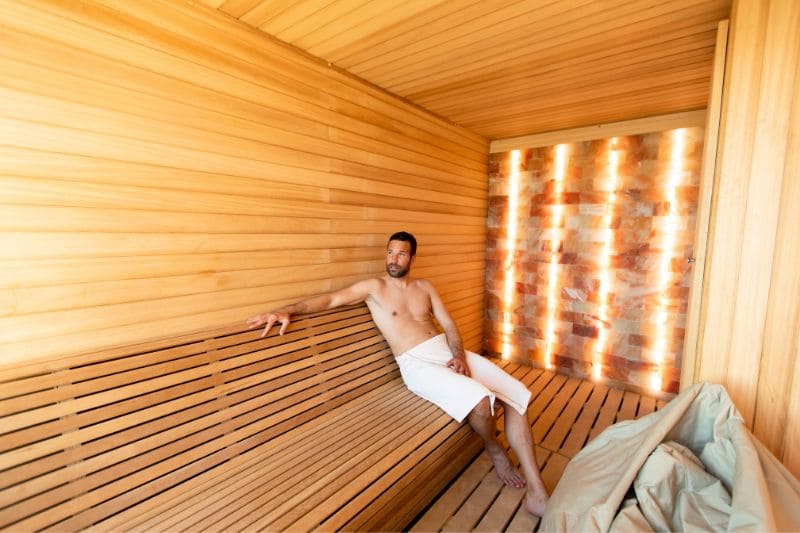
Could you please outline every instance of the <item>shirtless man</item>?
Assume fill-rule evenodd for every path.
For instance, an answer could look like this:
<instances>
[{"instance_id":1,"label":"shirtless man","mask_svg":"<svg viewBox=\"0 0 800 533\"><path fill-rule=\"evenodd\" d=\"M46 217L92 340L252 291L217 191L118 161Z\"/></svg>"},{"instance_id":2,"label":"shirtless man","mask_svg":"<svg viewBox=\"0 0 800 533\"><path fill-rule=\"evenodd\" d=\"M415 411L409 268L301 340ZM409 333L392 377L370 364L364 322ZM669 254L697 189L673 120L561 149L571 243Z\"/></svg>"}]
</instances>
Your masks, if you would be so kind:
<instances>
[{"instance_id":1,"label":"shirtless man","mask_svg":"<svg viewBox=\"0 0 800 533\"><path fill-rule=\"evenodd\" d=\"M366 301L374 321L394 353L405 384L412 392L435 403L460 423L465 417L483 440L500 479L509 486L517 488L528 487L523 505L527 511L542 517L548 498L534 455L531 428L527 415L527 407L530 393L524 385L481 356L464 350L456 325L430 282L408 276L416 255L416 240L410 233L398 232L390 237L387 248L385 276L358 282L347 288L318 296L250 318L247 322L251 328L264 326L263 338L277 322L281 324L279 333L284 334L293 314L315 312ZM497 440L493 409L495 399L504 406L506 438L520 461L524 478L514 466ZM445 331L440 335L431 317L435 318Z\"/></svg>"}]
</instances>

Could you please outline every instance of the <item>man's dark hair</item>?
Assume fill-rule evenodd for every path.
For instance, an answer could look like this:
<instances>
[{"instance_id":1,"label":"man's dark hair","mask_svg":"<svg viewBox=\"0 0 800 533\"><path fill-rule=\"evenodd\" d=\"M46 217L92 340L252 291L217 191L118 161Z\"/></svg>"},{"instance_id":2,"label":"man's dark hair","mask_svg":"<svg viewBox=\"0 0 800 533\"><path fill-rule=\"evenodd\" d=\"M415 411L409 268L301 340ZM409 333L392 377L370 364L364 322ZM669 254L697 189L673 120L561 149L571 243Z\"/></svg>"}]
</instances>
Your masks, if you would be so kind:
<instances>
[{"instance_id":1,"label":"man's dark hair","mask_svg":"<svg viewBox=\"0 0 800 533\"><path fill-rule=\"evenodd\" d=\"M411 257L415 256L417 247L417 243L416 239L413 235L409 233L404 231L400 231L395 233L391 235L387 244L393 240L409 242L411 247Z\"/></svg>"}]
</instances>

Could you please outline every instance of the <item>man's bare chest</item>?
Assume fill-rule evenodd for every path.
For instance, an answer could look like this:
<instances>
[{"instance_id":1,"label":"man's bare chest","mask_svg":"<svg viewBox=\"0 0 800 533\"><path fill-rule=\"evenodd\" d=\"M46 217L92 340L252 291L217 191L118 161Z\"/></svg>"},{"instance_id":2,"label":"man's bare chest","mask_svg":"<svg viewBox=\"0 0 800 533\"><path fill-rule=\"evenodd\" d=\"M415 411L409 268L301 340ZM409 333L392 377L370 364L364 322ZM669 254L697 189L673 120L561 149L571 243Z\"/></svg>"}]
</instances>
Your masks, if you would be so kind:
<instances>
[{"instance_id":1,"label":"man's bare chest","mask_svg":"<svg viewBox=\"0 0 800 533\"><path fill-rule=\"evenodd\" d=\"M412 318L416 320L429 320L431 313L431 304L429 296L422 291L406 289L402 291L394 290L384 290L379 292L373 296L374 304L374 311L386 317L403 318L407 319Z\"/></svg>"}]
</instances>

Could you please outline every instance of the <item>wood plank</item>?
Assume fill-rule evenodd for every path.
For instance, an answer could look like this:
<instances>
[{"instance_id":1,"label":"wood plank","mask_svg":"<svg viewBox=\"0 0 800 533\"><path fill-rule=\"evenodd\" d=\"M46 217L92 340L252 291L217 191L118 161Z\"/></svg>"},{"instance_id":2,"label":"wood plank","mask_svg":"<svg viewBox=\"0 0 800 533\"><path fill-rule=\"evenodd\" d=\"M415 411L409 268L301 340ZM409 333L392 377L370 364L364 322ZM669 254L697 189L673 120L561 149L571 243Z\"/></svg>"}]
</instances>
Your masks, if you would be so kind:
<instances>
[{"instance_id":1,"label":"wood plank","mask_svg":"<svg viewBox=\"0 0 800 533\"><path fill-rule=\"evenodd\" d=\"M758 396L758 380L754 379L764 364L763 353L775 349L763 345L772 280L772 273L780 211L781 195L788 144L791 112L794 102L797 67L800 56L800 4L793 2L770 3L766 13L762 11L752 15L766 20L763 40L756 45L764 57L756 59L760 66L760 77L751 81L751 87L757 87L758 101L755 107L756 119L753 125L752 154L748 167L740 168L738 173L747 175L742 191L746 200L743 207L740 259L736 291L726 296L727 308L733 311L730 333L729 366L724 384L747 426L752 430ZM737 5L736 32L744 28L738 26L739 16L748 16L744 6ZM738 48L738 35L734 33L737 45L731 49L735 55ZM783 351L781 360L792 352Z\"/></svg>"},{"instance_id":2,"label":"wood plank","mask_svg":"<svg viewBox=\"0 0 800 533\"><path fill-rule=\"evenodd\" d=\"M233 514L254 495L283 487L291 491L301 478L321 472L334 463L342 454L355 453L367 446L380 432L389 429L387 415L396 409L399 418L414 407L408 395L394 389L391 398L381 398L375 410L368 409L361 413L350 411L336 421L317 428L315 419L312 427L305 427L300 431L294 431L292 440L278 453L273 452L267 457L257 462L251 462L249 467L233 476L224 474L227 478L221 482L207 483L205 491L179 506L171 506L167 516L161 514L154 517L154 521L137 527L152 528L190 527L204 529L223 516L233 519ZM345 431L350 431L353 438L344 444L336 437ZM359 432L359 426L367 429Z\"/></svg>"},{"instance_id":3,"label":"wood plank","mask_svg":"<svg viewBox=\"0 0 800 533\"><path fill-rule=\"evenodd\" d=\"M506 22L514 26L514 30L503 33L501 24L491 26L491 30L503 35L503 40L493 48L471 38L469 32L451 42L469 42L468 46L448 48L450 56L443 55L422 57L402 51L404 57L389 62L389 56L376 58L378 65L368 69L359 68L355 72L401 94L409 94L438 82L456 77L519 58L522 48L528 54L534 54L545 48L559 47L561 55L582 53L591 50L601 42L607 47L614 46L621 41L631 40L680 20L686 20L686 13L680 11L692 2L675 2L668 5L651 4L645 9L641 6L624 5L612 10L602 9L594 5L584 6L584 10L593 9L597 12L591 16L575 17L557 24L554 20L538 19L536 24L516 25L514 20ZM585 33L590 26L594 39L574 39L575 32ZM409 48L425 46L427 41L419 41ZM462 26L455 31L466 31L466 27ZM542 10L556 7L552 3ZM447 61L447 66L443 67L441 61Z\"/></svg>"},{"instance_id":4,"label":"wood plank","mask_svg":"<svg viewBox=\"0 0 800 533\"><path fill-rule=\"evenodd\" d=\"M111 455L124 457L126 446L121 446L120 442L133 438L135 433L135 429L117 433L105 439L98 439L82 446L83 452L87 454L96 454L91 460L86 460L78 464L73 464L70 468L73 474L88 473L92 465L101 461L109 461L114 464L116 460L109 459L109 453L101 454L101 452L110 450ZM286 410L284 414L272 418L275 422L279 422L291 415L294 409L293 404L306 399L303 395L299 395L297 400L282 400L266 410L262 409L252 410L246 417L240 417L236 425L231 425L229 429L244 425L249 421L254 420L256 416L265 416L278 411L282 408ZM62 456L52 455L19 471L27 477L34 475L41 468L46 470L76 461L74 454L69 453ZM140 436L145 436L165 428L163 421L157 419L149 424L137 426ZM140 454L145 455L145 443L152 441L157 443L158 439L163 439L163 436L156 435L142 441L134 446L128 446L134 450L138 450ZM199 409L186 411L194 416L202 415L214 410L202 404ZM371 379L381 379L380 376L386 372L377 366L378 373L373 371ZM248 390L248 397L257 395L265 391L258 388ZM9 470L7 480L12 483L15 479L12 475L15 471ZM349 379L361 382L364 379L352 374ZM36 484L41 485L47 477L36 479ZM242 407L252 409L254 403L251 401ZM328 403L334 404L341 401L333 397ZM284 395L288 389L284 388L280 392ZM229 413L234 411L233 407L228 406ZM78 437L86 433L84 430ZM313 405L306 402L306 406ZM207 415L204 419L210 419ZM175 446L175 442L169 446ZM57 472L54 476L60 476ZM365 366L368 370L370 365ZM171 438L176 438L174 434ZM160 451L156 447L156 452Z\"/></svg>"},{"instance_id":5,"label":"wood plank","mask_svg":"<svg viewBox=\"0 0 800 533\"><path fill-rule=\"evenodd\" d=\"M242 436L251 436L257 432L258 426L264 424L257 422L236 430L234 424L227 424L232 431L223 437L217 436L212 440L205 442L200 440L205 432L213 436L215 432L219 433L226 428L224 424L220 427L212 426L205 431L192 435L189 440L172 444L158 449L149 455L155 458L171 456L175 451L171 449L181 445L177 450L186 449L186 444L194 444L195 447L165 461L161 464L167 465L183 458L188 458L187 462L191 463L191 457L206 450L206 454L215 450L233 450L246 440L242 440ZM150 464L148 454L142 454L129 461L129 469L123 463L121 466L101 471L96 475L88 476L81 479L81 483L91 489L90 482L102 484L114 479L116 485L127 483L124 473L137 470L142 466ZM133 480L140 477L149 470L159 470L163 468L156 460L153 465L130 477ZM45 506L54 504L48 494L43 494L40 498ZM109 487L105 486L100 492L105 491L106 497L112 494ZM199 426L195 422L194 429L206 427L206 423ZM290 413L297 409L289 409L284 413ZM240 424L247 424L248 419L244 419ZM138 462L145 462L141 465L134 464ZM53 514L51 509L47 514ZM314 404L305 405L306 408ZM44 519L44 515L38 518Z\"/></svg>"},{"instance_id":6,"label":"wood plank","mask_svg":"<svg viewBox=\"0 0 800 533\"><path fill-rule=\"evenodd\" d=\"M726 62L725 85L723 92L723 116L717 167L715 171L715 194L712 201L716 206L709 232L709 242L713 243L708 251L706 259L709 269L704 290L705 308L715 310L701 314L699 352L701 361L698 380L726 383L727 370L731 363L730 359L732 336L721 332L732 332L736 308L728 303L735 300L738 289L739 272L743 261L742 252L748 186L753 155L758 105L758 91L752 88L761 86L764 37L766 33L768 5L738 3L736 17L731 20L731 44ZM734 47L733 42L743 42L748 44ZM736 392L728 390L736 403ZM725 268L713 268L725 264Z\"/></svg>"},{"instance_id":7,"label":"wood plank","mask_svg":"<svg viewBox=\"0 0 800 533\"><path fill-rule=\"evenodd\" d=\"M427 455L413 471L406 474L388 490L384 491L378 498L356 514L344 525L335 527L338 516L344 509L321 524L318 529L326 531L333 530L396 530L405 529L420 512L431 503L458 474L479 456L483 446L482 442L467 424L463 424L451 437L435 450ZM397 501L404 502L403 508L398 511L392 504Z\"/></svg>"},{"instance_id":8,"label":"wood plank","mask_svg":"<svg viewBox=\"0 0 800 533\"><path fill-rule=\"evenodd\" d=\"M555 452L559 451L568 433L575 423L579 413L582 411L588 399L594 388L592 382L584 381L579 386L564 409L558 416L550 430L546 434L545 438L541 441L540 445L545 448Z\"/></svg>"},{"instance_id":9,"label":"wood plank","mask_svg":"<svg viewBox=\"0 0 800 533\"><path fill-rule=\"evenodd\" d=\"M430 108L450 109L455 101L468 106L471 98L483 98L500 77L505 77L509 81L507 94L517 94L518 98L524 95L524 86L538 80L534 90L538 95L543 88L553 91L561 87L568 89L577 88L581 72L601 84L613 76L623 82L642 73L660 72L665 74L678 65L696 64L700 59L709 62L714 52L713 38L717 27L717 18L700 17L687 22L684 27L642 37L636 41L618 45L612 58L608 56L607 51L597 50L571 57L562 56L554 61L554 55L546 58L535 73L525 69L525 64L506 65L500 70L479 76L470 85L469 91L465 91L457 85L439 89L427 90L415 94L415 99ZM664 43L669 43L670 53L665 54Z\"/></svg>"},{"instance_id":10,"label":"wood plank","mask_svg":"<svg viewBox=\"0 0 800 533\"><path fill-rule=\"evenodd\" d=\"M575 392L581 384L581 380L573 378L569 378L564 384L543 412L536 419L533 425L533 437L534 443L541 444L545 436L553 425Z\"/></svg>"},{"instance_id":11,"label":"wood plank","mask_svg":"<svg viewBox=\"0 0 800 533\"><path fill-rule=\"evenodd\" d=\"M338 97L343 97L342 105L359 93L373 104L372 108L387 112L390 116L398 112L397 108L402 106L396 99L388 98L386 93L356 82L350 76L340 77L338 71L322 68L317 61L311 60L277 42L247 31L239 25L231 25L231 21L213 15L209 16L201 10L192 6L188 9L175 5L159 5L154 9L148 4L137 5L135 10L125 9L131 7L124 4L115 4L114 8L125 13L121 16L106 9L102 10L94 6L89 15L89 26L102 22L103 27L114 28L119 26L114 19L135 20L140 28L154 21L162 27L125 33L120 29L119 34L157 49L171 46L178 57L194 56L201 65L219 57L216 67L230 71L233 65L239 66L235 70L241 78L245 65L266 65L277 74L261 81L261 85L268 85L276 78L281 79L281 85L307 97L313 94L309 87L321 87ZM408 115L405 120L425 129L447 128L448 134L466 143L477 143L477 137L406 104L404 110ZM199 34L212 35L222 53L211 55L206 47L200 46L193 40L186 41L182 49L175 44L181 42L176 38L181 32L196 39ZM59 13L66 17L77 19L75 11L63 10ZM205 16L204 22L215 27L198 25L195 21ZM236 36L230 39L226 34L225 27ZM247 40L254 41L251 46L242 46ZM380 121L376 112L372 121ZM173 37L169 43L164 36ZM251 59L247 63L240 58ZM52 4L47 8L55 9ZM143 20L149 15L147 22Z\"/></svg>"},{"instance_id":12,"label":"wood plank","mask_svg":"<svg viewBox=\"0 0 800 533\"><path fill-rule=\"evenodd\" d=\"M623 398L623 391L614 388L610 388L607 396L593 427L589 435L589 441L615 421L619 408Z\"/></svg>"},{"instance_id":13,"label":"wood plank","mask_svg":"<svg viewBox=\"0 0 800 533\"><path fill-rule=\"evenodd\" d=\"M429 531L440 531L447 521L470 495L475 488L492 468L492 463L488 455L482 453L435 503L424 515L411 526L410 531L416 532Z\"/></svg>"},{"instance_id":14,"label":"wood plank","mask_svg":"<svg viewBox=\"0 0 800 533\"><path fill-rule=\"evenodd\" d=\"M491 506L482 517L479 523L474 527L474 531L488 532L505 531L510 521L521 504L526 492L525 489L514 489L504 484L499 495L494 501Z\"/></svg>"},{"instance_id":15,"label":"wood plank","mask_svg":"<svg viewBox=\"0 0 800 533\"><path fill-rule=\"evenodd\" d=\"M72 486L62 486L57 489L41 493L34 497L27 500L24 508L19 506L18 510L27 513L49 507L62 500L61 493L68 497L77 493L87 492L112 480L121 479L131 472L146 466L157 463L183 450L192 445L196 446L205 445L206 434L212 436L221 432L225 428L211 426L207 429L193 435L189 438L160 447L153 453L147 453L143 450L138 453L128 450L131 446L123 446L116 452L130 459L119 462L112 467L80 477ZM3 511L1 520L6 523L13 522L21 517L14 517ZM30 491L24 484L13 487L14 493L20 492L24 493ZM50 475L43 478L38 478L34 481L38 486L47 477L54 477ZM230 424L228 429L233 430L235 426ZM37 486L36 491L46 488ZM97 462L95 456L90 462ZM173 425L178 421L172 420ZM43 506L37 509L37 505Z\"/></svg>"},{"instance_id":16,"label":"wood plank","mask_svg":"<svg viewBox=\"0 0 800 533\"><path fill-rule=\"evenodd\" d=\"M347 483L361 472L361 468L368 467L372 462L368 458L373 456L377 451L385 447L392 450L392 454L405 453L400 444L405 442L405 446L416 446L427 438L427 435L415 434L409 440L407 433L419 421L411 421L410 423L398 424L391 430L374 441L363 451L340 462L335 469L326 471L324 475L305 486L298 492L282 503L254 516L248 516L247 519L231 523L225 522L219 524L224 527L266 527L272 524L291 523L317 505L326 497L339 490L346 490ZM436 411L435 405L422 411L418 420L428 419ZM383 471L385 463L392 458L390 456L374 464L378 471ZM273 495L265 500L261 497L256 502L269 501L277 495Z\"/></svg>"},{"instance_id":17,"label":"wood plank","mask_svg":"<svg viewBox=\"0 0 800 533\"><path fill-rule=\"evenodd\" d=\"M253 32L242 35L239 25L213 12L196 9L192 6L184 6L183 13L189 16L197 17L220 31L233 31L240 40L246 40L254 44L257 50L264 50L267 42L270 46L269 52L261 54L273 57L281 57L282 59L297 62L298 58L295 50L279 42L271 41L264 41L263 35ZM362 91L369 90L369 96L376 99L369 102L369 108L382 110L397 107L397 101L395 96L374 86L364 87L363 81L352 76L344 71L336 69L337 81L342 84L341 88L334 86L332 90L339 89L345 90L356 86ZM448 123L435 117L416 106L411 105L400 109L422 120L434 123L440 127L448 126L460 143L477 151L485 150L485 139L471 132ZM332 71L329 64L318 62L316 58L303 57L303 66L328 74ZM238 51L236 55L242 55Z\"/></svg>"},{"instance_id":18,"label":"wood plank","mask_svg":"<svg viewBox=\"0 0 800 533\"><path fill-rule=\"evenodd\" d=\"M797 268L797 248L800 237L797 221L797 213L791 206L800 201L800 183L794 178L800 174L800 131L797 126L800 119L800 82L796 77L794 84L794 97L789 120L790 128L788 136L782 188L780 198L780 216L778 224L763 349L760 367L754 427L754 434L779 458L796 477L800 476L800 464L797 460L796 445L799 437L797 399L800 392L800 380L796 371L798 363L798 337L791 332L800 331L800 301L796 298L786 298L790 294L799 294Z\"/></svg>"},{"instance_id":19,"label":"wood plank","mask_svg":"<svg viewBox=\"0 0 800 533\"><path fill-rule=\"evenodd\" d=\"M569 433L559 452L561 454L567 457L574 457L583 447L589 439L590 432L594 424L598 414L609 390L608 387L602 384L596 383L593 389L590 397L580 414L577 420L570 429Z\"/></svg>"},{"instance_id":20,"label":"wood plank","mask_svg":"<svg viewBox=\"0 0 800 533\"><path fill-rule=\"evenodd\" d=\"M435 448L442 447L444 443L452 438L455 427L448 418L440 415L437 419L437 423L433 424L425 431L428 436L421 446L395 464L383 475L376 481L362 480L360 484L349 487L352 497L346 507L339 507L339 513L347 513L340 520L344 522L346 517L352 516L357 509L361 509L372 503L375 498L395 486L398 478L417 466L425 455L435 452ZM326 501L324 505L315 508L313 515L309 514L301 519L291 523L290 528L306 530L320 523L322 519L329 516L343 501L339 499L334 501ZM326 523L330 523L331 518L327 518ZM445 427L436 431L441 426ZM367 482L370 486L365 486Z\"/></svg>"},{"instance_id":21,"label":"wood plank","mask_svg":"<svg viewBox=\"0 0 800 533\"><path fill-rule=\"evenodd\" d=\"M566 383L567 378L559 374L554 373L550 371L544 371L534 384L534 399L528 409L528 418L534 423L544 411L547 406L553 399L559 390Z\"/></svg>"},{"instance_id":22,"label":"wood plank","mask_svg":"<svg viewBox=\"0 0 800 533\"><path fill-rule=\"evenodd\" d=\"M636 418L640 418L649 414L655 411L656 403L655 398L650 397L642 395L639 401L639 406Z\"/></svg>"},{"instance_id":23,"label":"wood plank","mask_svg":"<svg viewBox=\"0 0 800 533\"><path fill-rule=\"evenodd\" d=\"M629 391L625 391L623 397L623 401L616 418L616 422L635 419L638 406L640 395Z\"/></svg>"},{"instance_id":24,"label":"wood plank","mask_svg":"<svg viewBox=\"0 0 800 533\"><path fill-rule=\"evenodd\" d=\"M132 490L132 487L120 492L116 498L107 501L91 509L78 514L67 520L60 522L58 526L71 528L81 524L93 523L110 514L130 506L131 500L136 501L137 493L142 492L149 495L160 485L164 488L165 481L169 481L171 476L163 477L156 477L151 481ZM158 468L162 471L170 467L178 467L177 472L188 474L202 472L217 463L213 462L215 454L192 462L190 457L179 457L180 462L174 465L169 465L172 460L164 462L164 467ZM227 460L237 455L248 448L242 445L233 445L222 450L215 455L223 454ZM130 485L129 480L122 480L115 485ZM105 489L106 499L109 491L112 487L106 485ZM342 403L353 397L342 397ZM257 440L249 446L258 445ZM202 454L203 450L199 449L197 453Z\"/></svg>"},{"instance_id":25,"label":"wood plank","mask_svg":"<svg viewBox=\"0 0 800 533\"><path fill-rule=\"evenodd\" d=\"M189 488L179 486L163 492L132 509L117 514L103 522L103 528L131 527L137 524L148 524L147 520L156 520L150 525L153 527L166 516L165 512L173 507L177 510L194 496L206 490L213 490L228 479L236 472L243 472L259 463L276 451L283 450L293 450L300 451L302 447L293 446L297 438L311 430L307 427L279 433L270 440L253 449L250 453L240 455L221 465L203 473L194 479ZM330 409L309 420L314 420L314 427L322 431L331 426L340 424L354 414L346 409ZM361 397L364 401L378 403L388 398L396 388L396 381L391 381L364 393Z\"/></svg>"},{"instance_id":26,"label":"wood plank","mask_svg":"<svg viewBox=\"0 0 800 533\"><path fill-rule=\"evenodd\" d=\"M447 521L442 528L442 531L452 532L469 531L473 529L483 515L485 511L496 498L504 485L497 475L492 470L484 476L480 483L461 506L454 516Z\"/></svg>"}]
</instances>

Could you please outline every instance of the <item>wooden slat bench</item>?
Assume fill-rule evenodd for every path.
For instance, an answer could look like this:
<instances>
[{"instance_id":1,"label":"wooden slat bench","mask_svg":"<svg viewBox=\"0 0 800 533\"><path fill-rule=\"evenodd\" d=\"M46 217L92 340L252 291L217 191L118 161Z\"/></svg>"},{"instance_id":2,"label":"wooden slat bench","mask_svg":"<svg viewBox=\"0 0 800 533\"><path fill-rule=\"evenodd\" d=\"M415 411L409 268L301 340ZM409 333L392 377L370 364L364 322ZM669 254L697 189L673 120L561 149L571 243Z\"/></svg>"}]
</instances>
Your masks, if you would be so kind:
<instances>
[{"instance_id":1,"label":"wooden slat bench","mask_svg":"<svg viewBox=\"0 0 800 533\"><path fill-rule=\"evenodd\" d=\"M260 332L237 326L112 350L0 369L0 529L115 530L395 530L405 528L459 472L481 452L481 442L466 424L455 424L440 409L406 391L388 346L374 325L365 306L361 305L297 318L285 335L260 339Z\"/></svg>"}]
</instances>

